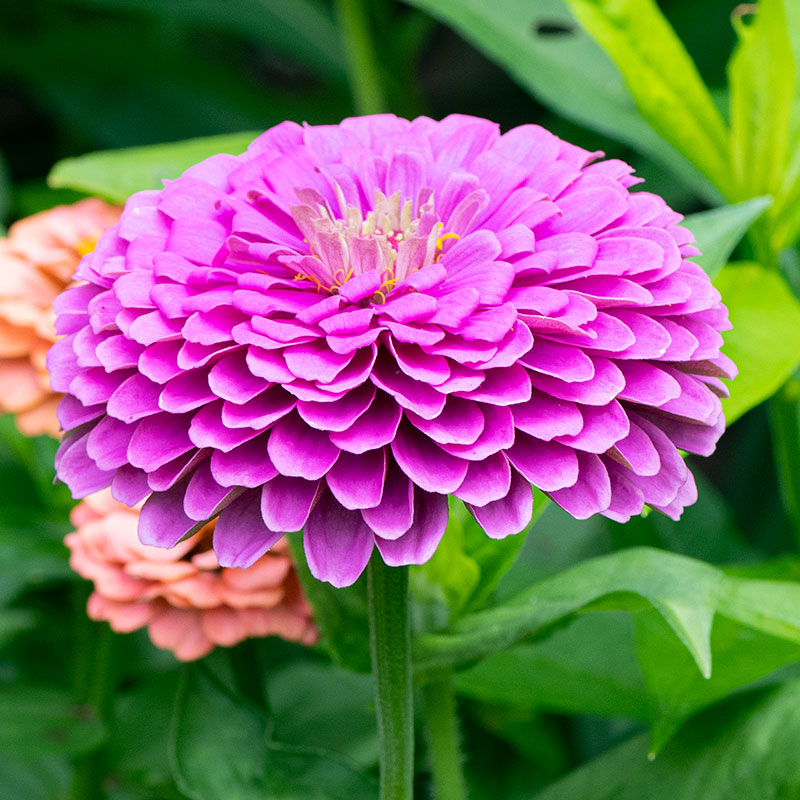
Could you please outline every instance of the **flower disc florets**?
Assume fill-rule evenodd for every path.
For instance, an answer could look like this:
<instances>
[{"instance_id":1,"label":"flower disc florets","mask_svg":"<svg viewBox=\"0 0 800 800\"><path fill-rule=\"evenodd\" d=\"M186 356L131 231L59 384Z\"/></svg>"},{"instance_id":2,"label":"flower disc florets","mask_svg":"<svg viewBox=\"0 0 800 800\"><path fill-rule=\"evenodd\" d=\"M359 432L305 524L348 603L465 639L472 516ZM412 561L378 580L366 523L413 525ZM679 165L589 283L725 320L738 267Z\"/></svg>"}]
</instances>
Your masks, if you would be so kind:
<instances>
[{"instance_id":1,"label":"flower disc florets","mask_svg":"<svg viewBox=\"0 0 800 800\"><path fill-rule=\"evenodd\" d=\"M685 258L697 253L677 214L651 193L629 193L631 168L563 142L538 126L522 126L502 135L490 121L454 115L440 122L378 115L317 127L284 123L258 137L243 156L214 156L158 190L131 197L120 222L82 262L77 276L88 283L63 295L57 306L63 338L49 356L54 388L68 393L59 411L66 434L58 456L57 473L79 497L109 485L117 498L131 505L150 495L141 513L139 533L145 543L171 546L218 513L213 545L223 566L251 564L286 532L303 528L307 559L315 576L341 586L356 580L376 545L388 565L422 563L432 555L446 526L448 493L462 499L490 537L519 533L530 521L533 483L577 518L599 513L624 521L648 504L674 517L695 498L694 482L677 449L710 454L724 426L718 395L734 370L719 350L728 315L703 271Z\"/></svg>"}]
</instances>

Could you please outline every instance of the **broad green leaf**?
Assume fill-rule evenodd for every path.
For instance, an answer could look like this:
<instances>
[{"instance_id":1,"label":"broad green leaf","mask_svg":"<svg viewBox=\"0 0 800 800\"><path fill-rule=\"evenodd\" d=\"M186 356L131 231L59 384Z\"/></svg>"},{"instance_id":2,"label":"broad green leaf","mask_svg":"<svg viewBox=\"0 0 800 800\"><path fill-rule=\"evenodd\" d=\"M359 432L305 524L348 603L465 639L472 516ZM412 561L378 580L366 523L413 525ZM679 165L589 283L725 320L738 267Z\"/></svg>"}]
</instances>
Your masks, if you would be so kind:
<instances>
[{"instance_id":1,"label":"broad green leaf","mask_svg":"<svg viewBox=\"0 0 800 800\"><path fill-rule=\"evenodd\" d=\"M795 64L782 0L760 0L754 14L733 14L734 25L740 40L728 66L730 90L731 156L736 196L743 197L776 193L782 184L788 158L792 109L796 88Z\"/></svg>"},{"instance_id":2,"label":"broad green leaf","mask_svg":"<svg viewBox=\"0 0 800 800\"><path fill-rule=\"evenodd\" d=\"M51 753L75 756L92 751L102 742L106 734L102 724L87 706L77 706L69 694L56 689L19 686L0 690L0 752L22 760Z\"/></svg>"},{"instance_id":3,"label":"broad green leaf","mask_svg":"<svg viewBox=\"0 0 800 800\"><path fill-rule=\"evenodd\" d=\"M643 679L635 658L634 625L630 614L618 611L604 611L576 617L570 624L540 642L520 645L494 653L472 668L455 674L455 687L460 694L483 702L532 709L540 708L572 713L645 718L648 699ZM670 639L680 651L686 651L673 635ZM692 665L692 672L697 675L697 669Z\"/></svg>"},{"instance_id":4,"label":"broad green leaf","mask_svg":"<svg viewBox=\"0 0 800 800\"><path fill-rule=\"evenodd\" d=\"M714 278L728 261L733 250L752 224L771 204L770 197L759 197L739 203L729 205L690 215L685 218L682 224L692 231L702 254L694 259L710 277Z\"/></svg>"},{"instance_id":5,"label":"broad green leaf","mask_svg":"<svg viewBox=\"0 0 800 800\"><path fill-rule=\"evenodd\" d=\"M535 800L696 800L729 800L733 798L768 800L794 800L800 796L800 761L797 757L797 743L800 738L800 682L795 681L777 689L761 693L751 698L739 698L709 712L687 724L655 760L648 760L649 747L647 734L636 736L576 770L535 796Z\"/></svg>"},{"instance_id":6,"label":"broad green leaf","mask_svg":"<svg viewBox=\"0 0 800 800\"><path fill-rule=\"evenodd\" d=\"M323 644L338 664L356 672L369 673L371 668L366 592L366 574L362 575L356 583L349 587L338 589L325 582L317 580L311 574L307 564L300 535L289 535L288 539L304 591L312 607L315 621L321 631Z\"/></svg>"},{"instance_id":7,"label":"broad green leaf","mask_svg":"<svg viewBox=\"0 0 800 800\"><path fill-rule=\"evenodd\" d=\"M785 668L800 663L800 643L777 637L730 619L720 609L714 623L711 641L714 669L709 679L699 676L684 648L680 647L669 629L658 615L651 611L636 615L636 650L648 691L647 713L652 725L651 752L658 753L685 721L700 710L726 697L764 683L785 680Z\"/></svg>"},{"instance_id":8,"label":"broad green leaf","mask_svg":"<svg viewBox=\"0 0 800 800\"><path fill-rule=\"evenodd\" d=\"M628 608L630 594L644 598L661 613L687 648L703 674L709 674L711 669L709 638L721 573L710 565L680 556L647 548L631 549L587 561L542 581L496 607L465 616L444 632L420 636L415 643L415 667L422 673L479 658L538 632L599 599L606 598L605 608Z\"/></svg>"},{"instance_id":9,"label":"broad green leaf","mask_svg":"<svg viewBox=\"0 0 800 800\"><path fill-rule=\"evenodd\" d=\"M195 800L262 800L266 797L276 800L327 800L333 796L351 800L373 800L376 790L374 784L354 768L325 751L289 746L270 741L270 721L257 709L241 704L207 673L195 666L188 666L185 671L174 714L171 743L174 775L180 790Z\"/></svg>"},{"instance_id":10,"label":"broad green leaf","mask_svg":"<svg viewBox=\"0 0 800 800\"><path fill-rule=\"evenodd\" d=\"M720 590L718 609L719 613L742 624L770 635L800 644L800 582L759 580L730 576L726 576Z\"/></svg>"},{"instance_id":11,"label":"broad green leaf","mask_svg":"<svg viewBox=\"0 0 800 800\"><path fill-rule=\"evenodd\" d=\"M777 273L754 263L729 264L721 270L714 282L729 310L732 329L725 334L725 354L732 359L740 372L730 387L731 397L723 401L723 408L729 423L776 392L791 374L800 361L800 305L783 278Z\"/></svg>"},{"instance_id":12,"label":"broad green leaf","mask_svg":"<svg viewBox=\"0 0 800 800\"><path fill-rule=\"evenodd\" d=\"M377 763L378 755L374 685L371 676L353 674L328 663L293 661L275 671L270 670L267 676L269 703L274 725L273 734L276 739L287 745L323 748L347 759L362 769L369 769ZM331 731L337 731L336 737L331 737Z\"/></svg>"},{"instance_id":13,"label":"broad green leaf","mask_svg":"<svg viewBox=\"0 0 800 800\"><path fill-rule=\"evenodd\" d=\"M160 189L164 180L176 178L191 166L215 154L226 153L237 155L245 151L258 132L250 132L201 138L172 143L98 152L62 160L55 165L48 176L48 184L54 188L68 188L102 196L116 203L124 203L131 194L145 189Z\"/></svg>"},{"instance_id":14,"label":"broad green leaf","mask_svg":"<svg viewBox=\"0 0 800 800\"><path fill-rule=\"evenodd\" d=\"M505 0L501 3L494 0L405 0L450 25L489 57L496 61L541 102L569 120L623 142L660 163L713 202L718 202L720 194L692 163L688 153L682 154L643 119L614 64L576 23L562 0Z\"/></svg>"},{"instance_id":15,"label":"broad green leaf","mask_svg":"<svg viewBox=\"0 0 800 800\"><path fill-rule=\"evenodd\" d=\"M254 709L238 704L219 684L196 666L186 666L176 701L172 724L171 739L172 764L175 781L182 792L195 800L260 800L265 796L268 720Z\"/></svg>"},{"instance_id":16,"label":"broad green leaf","mask_svg":"<svg viewBox=\"0 0 800 800\"><path fill-rule=\"evenodd\" d=\"M662 138L689 160L725 194L730 193L729 138L725 124L695 66L679 39L653 0L565 0L578 20L613 60L622 74L642 116Z\"/></svg>"}]
</instances>

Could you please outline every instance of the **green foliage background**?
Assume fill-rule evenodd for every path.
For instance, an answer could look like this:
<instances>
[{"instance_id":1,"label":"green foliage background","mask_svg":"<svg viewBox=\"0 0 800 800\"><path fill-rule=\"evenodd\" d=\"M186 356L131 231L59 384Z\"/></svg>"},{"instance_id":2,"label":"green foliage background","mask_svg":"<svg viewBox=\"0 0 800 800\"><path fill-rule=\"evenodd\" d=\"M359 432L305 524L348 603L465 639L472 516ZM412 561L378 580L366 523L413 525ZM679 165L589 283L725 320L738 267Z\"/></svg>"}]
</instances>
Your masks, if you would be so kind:
<instances>
[{"instance_id":1,"label":"green foliage background","mask_svg":"<svg viewBox=\"0 0 800 800\"><path fill-rule=\"evenodd\" d=\"M793 0L762 0L755 16L722 0L450 0L363 3L352 0L35 0L0 8L0 224L91 192L119 202L215 151L241 152L255 133L286 118L317 123L382 108L402 115L476 113L508 126L535 121L572 142L626 160L687 219L705 253L701 263L723 294L734 324L725 349L741 368L725 412L734 424L710 459L691 459L701 497L678 524L652 513L623 526L601 519L578 523L537 495L537 518L529 534L490 543L455 503L449 530L431 563L413 571L416 676L420 686L454 672L470 799L613 800L800 799L800 464L800 249L800 6ZM63 544L71 501L63 486L51 486L54 442L23 439L5 418L0 428L0 799L133 800L374 797L377 754L363 584L339 591L304 576L325 639L309 650L271 639L251 642L183 668L140 633L119 637L85 618L88 586L69 571ZM428 796L430 781L421 715L418 736L418 795Z\"/></svg>"}]
</instances>

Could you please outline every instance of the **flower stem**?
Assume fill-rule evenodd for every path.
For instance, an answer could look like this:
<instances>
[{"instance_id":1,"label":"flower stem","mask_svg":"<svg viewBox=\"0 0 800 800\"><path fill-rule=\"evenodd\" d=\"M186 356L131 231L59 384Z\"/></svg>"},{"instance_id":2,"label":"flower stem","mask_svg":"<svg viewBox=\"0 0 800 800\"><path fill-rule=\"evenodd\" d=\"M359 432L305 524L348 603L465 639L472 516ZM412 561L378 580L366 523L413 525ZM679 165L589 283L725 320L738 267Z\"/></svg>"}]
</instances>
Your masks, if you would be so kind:
<instances>
[{"instance_id":1,"label":"flower stem","mask_svg":"<svg viewBox=\"0 0 800 800\"><path fill-rule=\"evenodd\" d=\"M466 796L459 739L459 731L455 700L451 674L446 674L424 685L422 689L424 710L428 738L430 763L432 772L435 800L465 800Z\"/></svg>"},{"instance_id":2,"label":"flower stem","mask_svg":"<svg viewBox=\"0 0 800 800\"><path fill-rule=\"evenodd\" d=\"M411 673L408 592L408 567L387 567L376 550L368 565L368 596L371 654L376 687L376 703L380 756L380 800L411 800L413 781L413 703Z\"/></svg>"},{"instance_id":3,"label":"flower stem","mask_svg":"<svg viewBox=\"0 0 800 800\"><path fill-rule=\"evenodd\" d=\"M336 8L347 61L349 80L356 110L360 114L373 114L383 112L386 108L380 71L370 31L368 5L362 0L336 0Z\"/></svg>"}]
</instances>

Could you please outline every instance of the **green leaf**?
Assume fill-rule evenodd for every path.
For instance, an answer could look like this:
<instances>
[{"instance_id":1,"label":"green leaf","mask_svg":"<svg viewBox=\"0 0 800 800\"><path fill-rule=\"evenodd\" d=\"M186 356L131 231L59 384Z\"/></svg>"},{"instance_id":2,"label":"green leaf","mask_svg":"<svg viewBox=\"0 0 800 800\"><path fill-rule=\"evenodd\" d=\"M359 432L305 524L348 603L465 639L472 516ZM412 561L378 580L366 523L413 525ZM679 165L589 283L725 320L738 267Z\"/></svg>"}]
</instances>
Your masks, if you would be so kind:
<instances>
[{"instance_id":1,"label":"green leaf","mask_svg":"<svg viewBox=\"0 0 800 800\"><path fill-rule=\"evenodd\" d=\"M497 607L465 616L446 631L419 637L415 644L415 666L421 673L477 659L536 633L601 598L606 598L604 608L630 608L630 594L644 598L661 613L691 654L701 672L707 675L711 670L709 638L721 573L711 566L695 560L647 548L633 548L582 563L532 586Z\"/></svg>"},{"instance_id":2,"label":"green leaf","mask_svg":"<svg viewBox=\"0 0 800 800\"><path fill-rule=\"evenodd\" d=\"M657 161L713 202L719 202L720 194L694 165L643 119L618 71L606 55L576 24L562 0L505 0L501 3L491 0L406 0L451 26L479 49L506 69L519 83L539 100L565 118L623 142ZM547 33L548 28L563 32Z\"/></svg>"},{"instance_id":3,"label":"green leaf","mask_svg":"<svg viewBox=\"0 0 800 800\"><path fill-rule=\"evenodd\" d=\"M648 691L647 713L652 725L651 752L658 753L687 719L700 710L726 697L757 685L785 680L784 667L797 664L800 659L800 644L778 638L730 619L719 612L714 623L711 642L714 669L708 680L699 676L685 650L677 644L674 636L658 615L651 611L636 615L636 650Z\"/></svg>"},{"instance_id":4,"label":"green leaf","mask_svg":"<svg viewBox=\"0 0 800 800\"><path fill-rule=\"evenodd\" d=\"M36 625L36 618L34 614L29 611L21 609L16 609L0 608L0 648L22 631L28 630Z\"/></svg>"},{"instance_id":5,"label":"green leaf","mask_svg":"<svg viewBox=\"0 0 800 800\"><path fill-rule=\"evenodd\" d=\"M323 644L338 664L356 672L371 673L371 666L366 591L366 574L362 575L352 586L340 589L318 580L311 574L306 561L301 535L289 535L288 539L296 565L296 569L306 596L312 607L315 621L321 631Z\"/></svg>"},{"instance_id":6,"label":"green leaf","mask_svg":"<svg viewBox=\"0 0 800 800\"><path fill-rule=\"evenodd\" d=\"M755 263L729 264L721 270L714 282L729 310L732 330L726 333L724 351L738 367L739 373L730 386L731 397L723 402L723 408L729 423L776 392L791 374L800 361L800 305L783 278L777 273Z\"/></svg>"},{"instance_id":7,"label":"green leaf","mask_svg":"<svg viewBox=\"0 0 800 800\"><path fill-rule=\"evenodd\" d=\"M70 764L66 758L50 755L39 755L30 759L21 760L11 755L0 753L0 785L5 796L17 800L51 800L68 796L71 778Z\"/></svg>"},{"instance_id":8,"label":"green leaf","mask_svg":"<svg viewBox=\"0 0 800 800\"><path fill-rule=\"evenodd\" d=\"M255 708L240 703L206 671L196 666L187 666L177 699L172 730L172 755L174 776L181 791L194 800L262 800L266 797L276 800L325 800L332 797L345 797L351 800L373 800L376 789L372 782L344 762L324 751L286 746L269 740L269 720Z\"/></svg>"},{"instance_id":9,"label":"green leaf","mask_svg":"<svg viewBox=\"0 0 800 800\"><path fill-rule=\"evenodd\" d=\"M719 613L746 626L770 635L800 644L800 583L780 581L759 580L726 576L722 584L719 597Z\"/></svg>"},{"instance_id":10,"label":"green leaf","mask_svg":"<svg viewBox=\"0 0 800 800\"><path fill-rule=\"evenodd\" d=\"M737 196L742 197L776 193L782 184L788 158L792 109L796 88L795 64L782 0L760 0L754 14L734 14L733 19L739 42L728 67L730 89L731 143L732 164Z\"/></svg>"},{"instance_id":11,"label":"green leaf","mask_svg":"<svg viewBox=\"0 0 800 800\"><path fill-rule=\"evenodd\" d=\"M191 166L215 154L226 153L237 155L245 151L258 132L249 132L201 138L172 143L98 152L58 161L48 176L48 184L54 188L68 188L102 196L116 203L123 203L132 194L141 190L161 188L164 180L176 178Z\"/></svg>"},{"instance_id":12,"label":"green leaf","mask_svg":"<svg viewBox=\"0 0 800 800\"><path fill-rule=\"evenodd\" d=\"M372 768L378 761L378 749L375 710L374 684L371 676L353 674L328 663L294 661L275 671L270 670L268 677L269 706L274 717L274 737L284 744L326 749L346 758L363 769ZM336 737L331 737L331 731L337 731Z\"/></svg>"},{"instance_id":13,"label":"green leaf","mask_svg":"<svg viewBox=\"0 0 800 800\"><path fill-rule=\"evenodd\" d=\"M726 126L696 68L681 42L653 0L565 0L578 20L614 61L622 74L642 116L662 138L689 160L725 194L730 192L729 139Z\"/></svg>"},{"instance_id":14,"label":"green leaf","mask_svg":"<svg viewBox=\"0 0 800 800\"><path fill-rule=\"evenodd\" d=\"M649 698L635 657L633 621L630 614L618 611L605 611L577 616L571 623L540 642L515 646L492 654L474 667L456 674L455 687L460 694L484 702L522 708L554 710L573 713L641 718L645 717ZM684 647L671 635L671 642L685 654Z\"/></svg>"},{"instance_id":15,"label":"green leaf","mask_svg":"<svg viewBox=\"0 0 800 800\"><path fill-rule=\"evenodd\" d=\"M714 278L728 261L733 250L752 224L771 204L770 197L758 197L743 202L724 206L687 216L682 224L691 230L703 255L694 259L710 277Z\"/></svg>"},{"instance_id":16,"label":"green leaf","mask_svg":"<svg viewBox=\"0 0 800 800\"><path fill-rule=\"evenodd\" d=\"M753 698L741 698L710 711L688 724L655 760L648 760L649 747L646 733L631 739L576 770L535 796L535 800L678 800L729 800L734 797L763 800L789 800L800 796L800 761L797 757L797 742L800 738L800 715L796 712L800 701L800 682L792 682L778 689L760 694Z\"/></svg>"},{"instance_id":17,"label":"green leaf","mask_svg":"<svg viewBox=\"0 0 800 800\"><path fill-rule=\"evenodd\" d=\"M0 752L11 755L22 760L51 753L73 756L84 754L93 750L104 740L106 733L101 722L88 707L76 705L69 694L55 689L18 686L0 691Z\"/></svg>"}]
</instances>

